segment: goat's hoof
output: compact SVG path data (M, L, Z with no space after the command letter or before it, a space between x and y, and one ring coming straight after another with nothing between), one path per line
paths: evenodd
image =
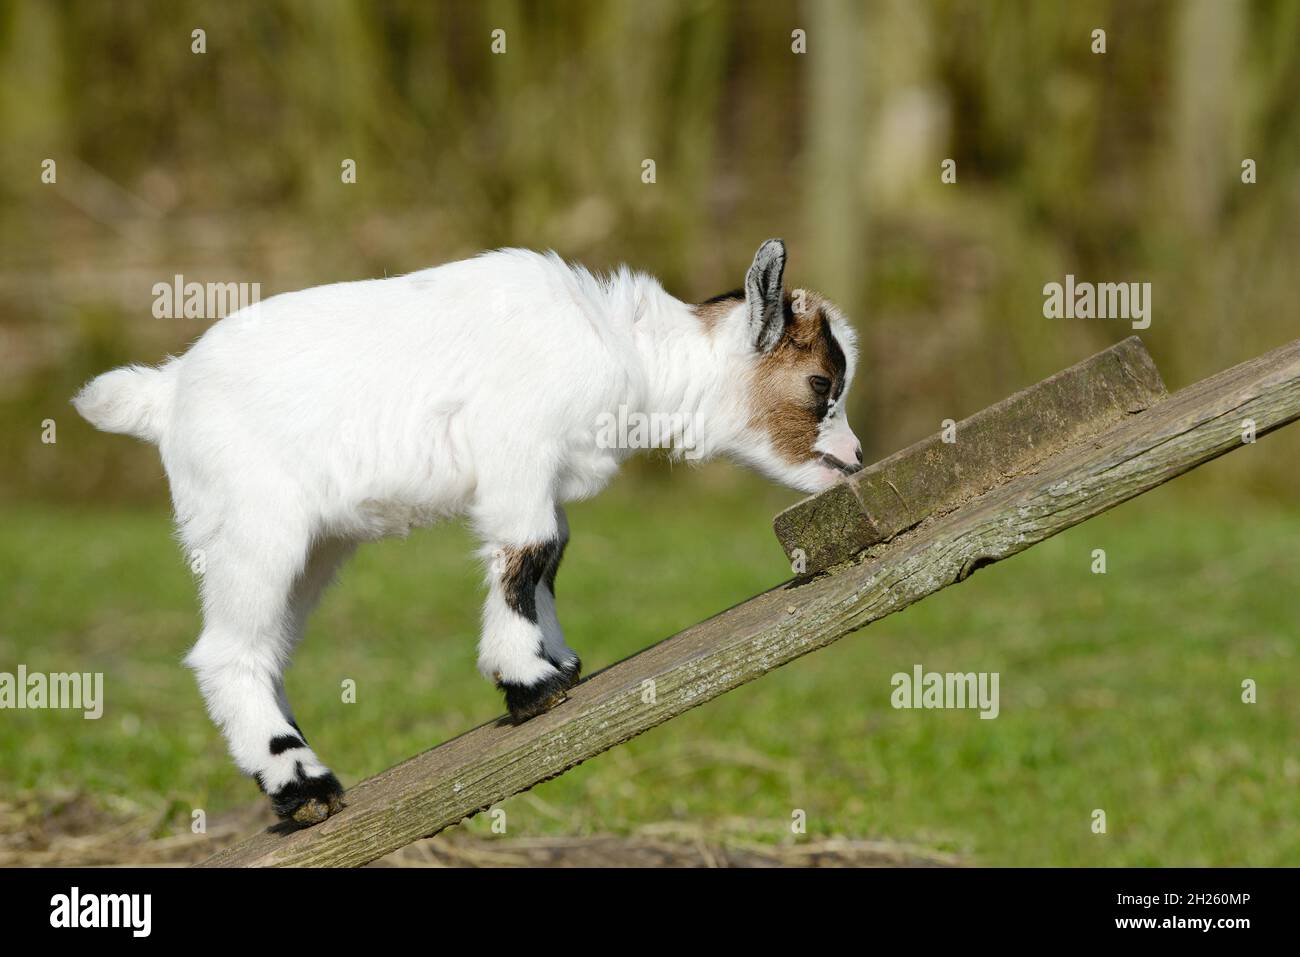
M331 771L317 777L307 777L300 775L270 796L273 809L280 818L305 826L317 824L346 807L343 801L344 789Z
M299 824L306 826L317 824L341 810L344 806L341 798L332 796L325 802L315 798L309 799L295 810L292 815L292 820Z
M498 681L497 686L504 692L506 704L512 720L517 724L544 713L566 700L566 691L577 678L571 678L568 672L561 670L531 685Z
M568 662L561 664L555 662L556 666L560 671L564 678L564 687L566 691L572 688L579 682L582 668L582 661L576 656Z

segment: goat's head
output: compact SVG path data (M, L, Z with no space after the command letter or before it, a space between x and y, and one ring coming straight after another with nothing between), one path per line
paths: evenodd
M730 454L775 480L802 491L818 492L861 467L861 446L847 421L846 400L856 363L856 339L852 328L834 305L816 293L799 288L787 293L782 285L786 255L783 241L771 238L761 245L747 273L744 288L697 306L702 317L733 342L740 359L734 401L739 408L738 439Z

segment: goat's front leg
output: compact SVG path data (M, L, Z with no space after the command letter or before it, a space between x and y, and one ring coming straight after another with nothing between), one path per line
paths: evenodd
M488 559L488 592L483 611L482 633L479 648L479 670L504 692L507 707L516 723L543 713L564 699L564 693L576 679L576 655L572 661L551 659L542 622L543 614L554 615L554 606L546 584L548 573L557 567L563 548L561 514L549 499L524 508L516 488L514 500L508 505L489 499L479 502L475 522L485 539L485 552ZM539 609L539 596L545 592Z

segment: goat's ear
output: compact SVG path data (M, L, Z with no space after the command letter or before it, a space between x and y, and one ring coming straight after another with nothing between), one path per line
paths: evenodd
M783 275L786 257L785 245L780 238L766 240L759 248L745 279L745 293L750 339L758 351L765 353L775 347L784 330Z

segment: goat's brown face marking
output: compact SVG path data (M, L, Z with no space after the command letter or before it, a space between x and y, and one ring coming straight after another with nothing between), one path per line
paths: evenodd
M761 357L754 369L750 386L751 424L769 437L774 451L791 465L816 457L813 448L818 439L820 426L832 403L840 399L846 386L846 357L832 330L824 298L805 290L802 294L803 309L794 311L792 296L785 295L785 328L777 345ZM829 381L825 394L819 394L812 383L813 376Z

